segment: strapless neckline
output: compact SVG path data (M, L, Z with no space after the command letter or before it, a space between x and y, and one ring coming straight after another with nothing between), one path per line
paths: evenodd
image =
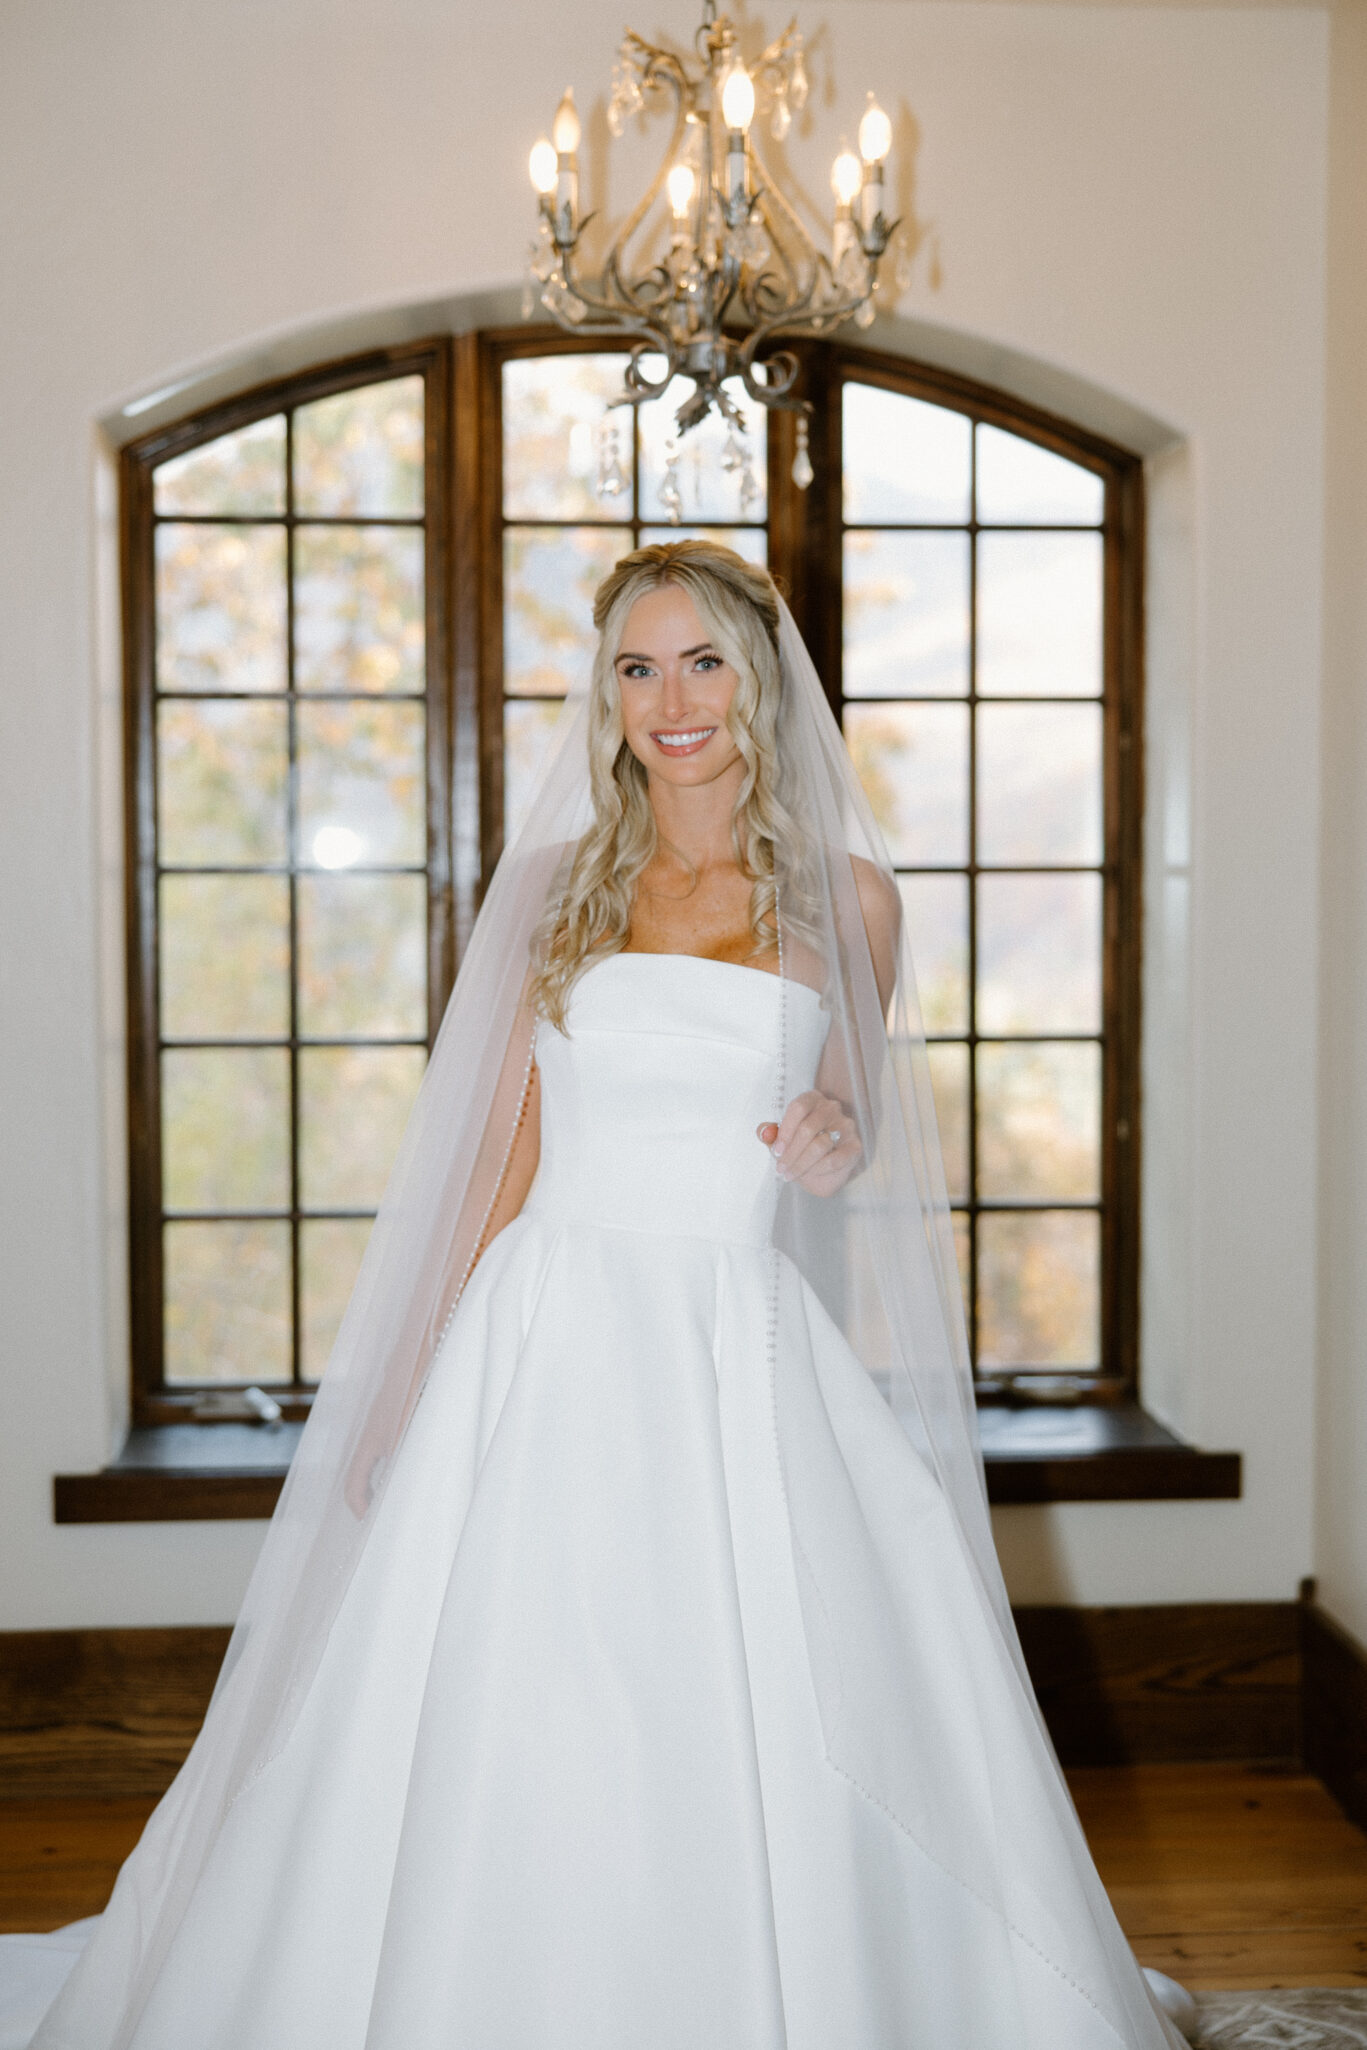
M600 972L613 963L622 962L688 963L708 969L720 969L729 973L743 975L784 989L800 991L814 1000L819 1007L822 1001L820 993L807 984L771 971L686 952L671 952L644 950L621 950L592 964L594 972Z

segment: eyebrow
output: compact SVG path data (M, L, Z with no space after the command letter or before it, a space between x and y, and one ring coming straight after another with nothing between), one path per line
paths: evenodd
M714 645L709 640L680 652L680 660L706 652L716 652ZM627 661L650 662L656 660L654 656L627 651L618 651L617 662Z

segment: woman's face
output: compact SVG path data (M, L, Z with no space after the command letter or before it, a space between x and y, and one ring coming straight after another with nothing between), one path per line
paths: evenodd
M626 742L651 779L681 788L708 785L744 763L725 721L738 681L737 673L715 648L688 593L677 584L665 583L636 601L627 617L615 666Z

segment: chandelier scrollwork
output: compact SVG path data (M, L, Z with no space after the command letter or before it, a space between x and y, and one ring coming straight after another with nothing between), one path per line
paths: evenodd
M826 334L852 317L861 326L872 321L879 266L898 224L884 218L885 167L892 141L891 123L871 92L858 131L858 152L842 146L830 174L836 205L829 254L819 248L759 154L753 134L757 109L767 109L773 136L781 140L808 96L804 40L794 22L747 68L733 23L706 0L692 60L627 31L616 61L607 123L618 137L629 119L662 103L673 106L672 135L657 174L615 234L596 279L580 274L580 243L593 215L580 215L578 154L582 128L571 89L564 94L551 132L531 150L529 168L540 209L525 311L539 303L571 332L628 339L630 352L620 404L634 406L661 396L679 374L694 382L676 417L680 437L716 410L728 425L728 451L745 428L741 409L725 385L737 379L752 402L798 416L794 481L803 489L813 480L806 428L811 406L795 393L799 359L774 343L784 338ZM633 272L631 250L639 237L644 254Z

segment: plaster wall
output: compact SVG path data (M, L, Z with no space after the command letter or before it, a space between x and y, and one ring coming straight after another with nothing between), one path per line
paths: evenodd
M1332 46L1329 331L1327 360L1323 869L1323 1022L1321 1064L1321 1322L1316 1557L1320 1601L1367 1644L1367 1262L1367 1098L1363 1054L1367 1039L1367 596L1367 258L1362 235L1362 195L1367 189L1367 6L1356 0L1334 13Z
M901 314L937 358L1094 405L1151 457L1153 706L1148 871L1146 1389L1156 1407L1201 1443L1245 1451L1246 1496L1236 1504L1074 1506L1002 1513L998 1533L1018 1600L1132 1601L1289 1596L1313 1562L1319 791L1329 18L1322 10L819 0L802 18L814 41L814 104L785 157L824 215L827 165L872 83L895 116L908 205L928 232ZM408 333L432 310L515 284L532 217L525 154L570 79L593 112L623 25L617 0L575 0L552 15L524 0L489 10L438 0L114 0L104 6L0 4L0 438L0 1303L0 1628L221 1620L233 1615L260 1535L252 1524L54 1529L49 1476L101 1463L120 1430L124 1356L116 616L107 422L158 388L296 356L341 321ZM635 24L683 38L694 25L688 6ZM1360 981L1367 957L1360 918L1345 930ZM783 21L747 16L756 43Z

